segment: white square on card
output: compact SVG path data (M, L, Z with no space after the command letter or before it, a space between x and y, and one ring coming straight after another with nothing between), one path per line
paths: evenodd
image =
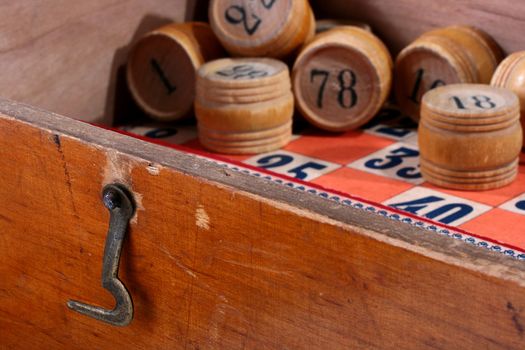
M501 205L499 208L519 214L524 215L525 215L525 193L524 193L519 196Z
M492 208L486 205L429 189L421 187L415 187L382 203L400 210L406 211L421 217L425 217L444 224L455 226L460 225L492 209Z
M161 126L134 126L130 127L123 127L122 130L130 133L155 139L161 140L168 143L173 144L182 144L189 141L197 138L197 129L193 126L183 126L179 127Z
M335 170L341 167L341 165L305 156L291 152L279 150L272 152L258 155L245 160L244 163L270 170L274 172L306 181L310 181Z
M365 132L374 135L391 139L396 141L400 141L408 139L417 135L416 131L408 129L389 126L390 125L379 124L365 130Z
M365 157L351 163L347 166L370 173L414 184L422 184L424 180L420 172L419 165L419 152L416 146L405 143L395 143Z

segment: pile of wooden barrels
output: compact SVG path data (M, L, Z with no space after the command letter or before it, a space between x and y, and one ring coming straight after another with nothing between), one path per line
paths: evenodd
M316 21L308 0L211 0L209 6L209 24L197 22L170 25L157 29L138 40L131 51L127 68L127 77L131 92L139 105L153 118L165 121L174 121L195 115L197 119L200 143L209 150L221 153L239 154L268 152L285 146L291 139L294 110L316 127L331 132L343 132L360 128L372 119L392 94L403 113L420 123L419 136L422 174L430 183L450 188L482 190L504 186L516 178L518 160L523 141L520 117L525 95L524 63L525 53L515 53L502 62L503 54L496 42L486 32L467 26L458 26L436 29L422 35L398 54L394 61L387 48L366 24L328 20Z

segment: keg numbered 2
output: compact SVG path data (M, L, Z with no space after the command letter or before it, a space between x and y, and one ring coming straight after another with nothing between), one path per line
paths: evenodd
M371 154L348 165L349 167L375 174L415 184L420 184L424 182L421 174L419 170L419 151L413 145L402 143L396 143Z
M224 14L225 20L229 23L233 25L242 25L244 30L249 36L253 36L258 30L260 26L263 22L263 18L261 18L261 14L255 13L249 9L249 6L237 5L231 5L225 10ZM251 0L250 2L258 1L262 6L262 8L268 11L271 10L277 1L278 0Z
M444 224L458 226L482 214L492 209L489 206L464 199L425 188L419 187L415 187L383 203L391 207L439 222Z
M261 168L270 170L274 172L292 177L301 180L310 181L335 170L341 167L340 165L286 151L278 151L255 156L243 162Z

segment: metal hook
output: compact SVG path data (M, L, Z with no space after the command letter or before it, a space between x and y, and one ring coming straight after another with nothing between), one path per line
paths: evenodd
M110 221L104 249L102 276L102 286L110 292L114 296L116 303L115 308L111 310L95 306L72 300L67 301L67 307L80 313L110 324L118 326L126 326L132 321L133 315L133 306L131 297L128 291L124 285L118 278L118 271L121 252L123 242L127 229L128 223L134 212L134 204L131 196L128 191L118 184L111 184L104 187L102 197L104 204L110 212Z

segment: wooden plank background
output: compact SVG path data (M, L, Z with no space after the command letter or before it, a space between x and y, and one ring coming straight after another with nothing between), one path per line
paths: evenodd
M370 24L375 32L384 40L393 51L397 52L424 32L437 27L452 25L472 25L484 30L492 36L501 45L505 52L510 53L521 50L525 50L525 36L521 35L525 24L525 2L521 1L503 0L496 1L490 0L442 0L438 1L428 0L316 0L315 7L322 16L354 19L364 21Z
M0 69L0 96L28 103L66 116L90 121L109 122L114 112L115 91L123 86L122 66L126 60L130 45L134 40L148 31L173 21L181 22L195 17L195 10L202 1L166 0L128 0L124 1L104 0L74 1L68 0L33 0L29 1L3 1L0 7Z

